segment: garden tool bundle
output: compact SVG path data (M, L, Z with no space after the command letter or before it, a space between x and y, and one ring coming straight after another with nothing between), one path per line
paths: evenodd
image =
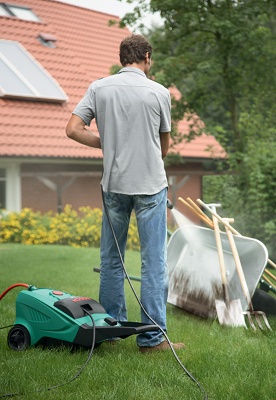
M219 220L225 227L228 238L239 278L242 290L248 307L243 313L243 314L248 316L248 319L251 327L256 330L255 324L254 323L252 317L256 317L255 318L260 329L263 329L263 326L261 322L261 318L264 322L266 327L271 331L271 328L264 312L260 311L254 311L252 303L251 298L243 270L239 255L233 235L231 227L228 221L234 221L225 218L221 218L216 212L202 201L198 198L198 203L200 204L207 210L212 214L213 218Z
M218 255L221 277L222 281L223 293L223 300L216 299L215 302L218 317L220 324L223 324L233 326L246 326L245 323L240 299L230 300L229 298L227 277L226 274L226 266L225 266L223 250L221 241L220 232L218 220L214 214L213 217L213 223ZM216 207L220 207L220 204L210 204L209 206L215 213Z
M196 315L206 318L216 318L218 315L216 299L224 302L224 310L229 311L230 302L237 312L242 306L242 313L234 314L228 320L230 324L234 321L233 325L245 325L244 316L258 317L265 322L265 326L270 329L265 313L249 314L253 311L252 304L249 300L255 293L268 261L268 254L267 249L263 243L256 239L238 235L228 221L224 221L215 213L216 220L221 223L226 223L234 234L235 245L243 271L247 290L241 281L241 274L238 275L237 256L234 260L234 247L230 245L229 233L217 229L214 236L214 224L215 218L211 219L204 213L200 207L189 198L185 201L179 198L188 208L206 224L208 228L194 224L189 220L183 225L181 219L177 222L178 211L172 211L179 228L174 231L169 240L168 247L169 291L168 302ZM218 247L223 256L218 258ZM247 291L249 296L244 296Z

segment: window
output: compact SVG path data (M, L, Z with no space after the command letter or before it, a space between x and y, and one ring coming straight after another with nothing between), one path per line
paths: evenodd
M54 35L50 34L40 33L37 38L41 44L42 44L47 47L55 48L56 47L56 43L57 39Z
M10 5L6 3L0 3L0 16L11 16L16 17L20 19L37 22L41 22L39 18L30 8L26 7L18 6L14 5Z
M11 15L8 10L7 10L3 4L0 4L0 16L11 16Z
M1 72L0 77L0 97L21 98L33 100L38 100L58 102L64 102L68 100L67 96L63 90L50 74L44 69L20 43L12 41L0 40L0 68Z
M6 173L5 169L1 168L0 169L0 210L6 208Z

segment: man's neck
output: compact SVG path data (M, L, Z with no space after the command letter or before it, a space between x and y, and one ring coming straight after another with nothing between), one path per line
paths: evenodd
M147 72L145 66L146 68L146 63L143 61L139 63L126 64L124 67L130 67L137 68L144 72L147 76Z

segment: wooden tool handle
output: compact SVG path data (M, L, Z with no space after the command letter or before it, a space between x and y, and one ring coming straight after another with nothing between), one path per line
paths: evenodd
M272 260L268 259L268 263L274 268L276 269L276 265Z
M264 275L262 275L262 279L266 281L272 288L276 289L275 285Z
M201 208L197 206L197 205L192 199L188 197L187 199L186 199L189 204L196 210L211 222L213 221L203 212Z
M271 272L266 269L263 271L273 279L276 280L276 276L271 273Z
M218 220L213 215L213 223L215 236L218 254L219 259L219 263L222 281L222 282L225 286L227 283L226 274L226 270L224 260L222 244L221 240L219 227L218 222Z
M251 297L248 288L245 278L242 266L240 260L239 256L234 239L233 235L229 227L226 223L224 223L226 231L229 241L231 249L234 259L236 267L238 273L242 288L244 294L250 309L253 310L253 306L251 301Z
M220 216L217 214L209 207L200 199L197 199L197 202L201 205L213 215L215 215L218 219L221 222L225 224ZM232 233L238 236L243 236L228 223L227 225L229 229L230 229ZM271 260L269 258L267 262L272 266L272 267L276 269L276 264Z
M206 216L205 215L204 213L200 213L193 207L182 198L180 196L178 199L184 204L192 211L204 222L210 227L213 229L213 224L211 220Z
M238 234L238 232L227 222L208 206L201 200L199 199L197 199L197 202L201 205L214 216L222 223L230 229L234 234Z

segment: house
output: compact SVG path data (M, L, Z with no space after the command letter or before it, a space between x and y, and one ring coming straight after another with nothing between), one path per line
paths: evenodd
M119 63L118 49L121 40L129 34L129 30L108 25L109 20L118 17L52 0L16 0L11 3L0 3L0 189L0 207L15 212L27 206L35 211L62 210L65 204L70 204L76 209L81 206L101 207L100 183L102 167L102 154L100 150L86 147L67 138L65 134L65 127L73 109L85 92L91 81L109 75L111 66ZM173 150L179 153L184 162L178 165L170 165L167 169L171 195L175 204L178 196L195 198L201 196L203 175L213 173L212 166L215 159L225 157L225 153L213 136L204 135L189 143L183 142ZM183 120L178 124L181 132L187 131L187 121ZM96 131L95 123L91 128Z

